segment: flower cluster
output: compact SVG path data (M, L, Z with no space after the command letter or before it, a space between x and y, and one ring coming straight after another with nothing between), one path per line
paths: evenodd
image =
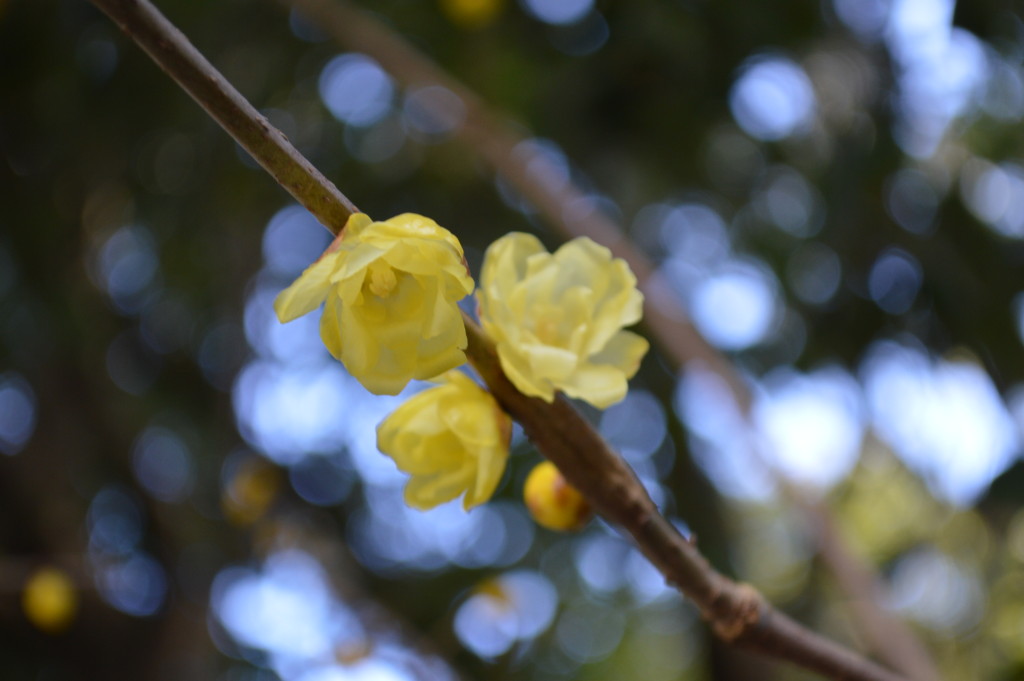
M411 476L404 495L408 505L425 510L463 495L466 510L491 498L502 477L508 460L511 421L491 395L467 376L452 369L464 364L467 335L457 302L475 289L459 241L429 218L407 213L379 223L357 213L328 250L277 298L274 309L284 323L324 305L320 331L326 347L370 392L397 395L412 379L440 382L408 400L380 424L377 431L378 448ZM484 330L494 339L502 370L522 393L551 402L559 391L603 409L621 400L649 345L641 336L622 329L640 320L643 300L628 265L588 238L575 239L550 255L534 236L514 232L493 243L486 254L477 298ZM590 515L584 500L551 465L531 475L526 493L528 505L539 523L558 529L578 528Z

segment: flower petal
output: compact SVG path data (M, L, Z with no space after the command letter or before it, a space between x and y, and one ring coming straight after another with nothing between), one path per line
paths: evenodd
M603 364L613 366L622 371L627 379L633 376L639 368L641 361L648 351L650 346L649 342L640 335L627 331L619 331L598 354L592 356L591 361L595 364Z
M586 364L579 367L572 375L562 382L559 386L568 396L585 400L597 408L603 409L622 400L626 395L628 388L627 380L622 371L608 365Z
M405 487L404 498L409 506L422 510L426 510L452 500L465 491L471 480L472 471L464 469L458 469L441 475L416 477L411 478Z
M323 256L306 269L299 278L277 296L274 303L274 308L280 322L284 323L295 319L316 309L324 300L330 288L330 278L338 264L338 253L330 253Z
M320 332L321 338L328 350L335 358L340 360L343 355L343 349L341 327L341 314L342 304L340 299L332 296L328 300L320 321Z
M522 354L503 343L498 343L496 348L503 371L516 388L525 395L540 398L547 402L553 402L555 390L550 381L535 375L532 371L526 359Z

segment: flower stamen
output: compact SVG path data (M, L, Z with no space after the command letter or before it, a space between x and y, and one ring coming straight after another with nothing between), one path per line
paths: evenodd
M374 295L383 298L388 298L397 286L397 278L393 269L388 264L378 261L368 267L368 288Z

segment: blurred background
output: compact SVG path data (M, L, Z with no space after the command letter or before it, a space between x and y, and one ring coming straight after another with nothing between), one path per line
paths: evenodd
M374 447L374 425L402 399L370 396L321 347L315 314L282 327L272 313L271 300L323 250L330 237L109 21L84 0L0 0L0 666L6 679L216 679L226 681L401 681L417 679L808 679L808 674L718 646L689 605L612 529L597 521L578 535L561 535L533 526L520 501L522 481L539 456L520 435L496 500L466 515L457 502L423 514L401 504L402 475ZM742 417L723 380L699 362L678 369L655 351L648 356L625 402L589 417L633 466L667 515L691 532L719 571L752 583L802 622L857 649L866 646L845 596L817 557L808 520L785 500L751 449L764 451L795 485L830 508L843 541L879 572L882 606L910 623L950 679L1024 679L1024 126L1024 24L1013 2L932 0L670 0L383 0L363 6L462 81L522 133L521 154L543 160L544 184L582 186L587 206L617 221L656 264L703 335L732 360L752 388L753 437L740 437ZM532 231L554 249L562 239L516 190L455 139L466 115L459 96L443 88L404 89L368 55L351 51L284 3L164 0L158 4L229 79L365 212L382 219L407 210L429 215L460 237L475 274L489 242L510 230ZM423 113L441 102L447 117Z

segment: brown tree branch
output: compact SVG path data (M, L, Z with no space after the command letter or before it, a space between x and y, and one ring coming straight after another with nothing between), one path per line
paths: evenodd
M476 94L383 23L346 0L276 0L283 5L296 8L345 47L371 56L406 88L440 85L458 96L465 106L465 123L456 133L465 146L483 159L567 239L585 235L606 246L630 265L645 296L644 322L661 351L678 371L694 361L702 363L726 381L741 412L749 422L751 402L750 390L731 362L708 343L690 322L677 297L650 259L634 246L621 228L598 210L579 210L587 196L571 182L551 183L543 180L559 172L543 154L527 152L522 144L527 138L491 110ZM812 502L771 465L762 452L756 451L786 498L807 514L817 535L819 553L849 599L861 632L876 652L902 673L919 681L936 681L940 676L924 646L901 620L878 606L878 580L869 566L849 551L837 531L828 508Z
M834 679L895 679L902 678L809 630L773 608L752 586L733 582L713 570L694 545L686 540L660 513L635 474L561 394L551 403L522 395L502 372L493 344L476 323L465 318L469 338L468 357L504 409L520 423L533 443L588 499L601 515L630 534L642 552L674 586L693 600L719 637L737 646L785 659Z
M835 679L858 681L899 681L899 677L859 655L812 632L775 609L752 587L732 582L714 571L698 551L661 515L632 471L563 397L551 404L521 395L502 373L492 344L472 320L465 319L470 341L467 355L504 407L522 424L539 449L550 458L608 520L623 527L667 580L695 601L719 637L738 646L785 659ZM168 21L146 0L92 0L132 37L250 153L331 231L337 233L354 206L332 185L250 106Z

